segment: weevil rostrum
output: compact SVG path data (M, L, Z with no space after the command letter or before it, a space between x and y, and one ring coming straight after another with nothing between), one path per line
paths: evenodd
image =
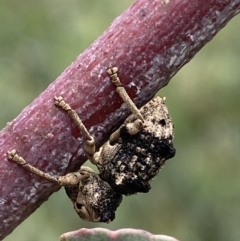
M116 91L120 96L132 113L116 131L111 134L109 140L97 151L95 151L95 140L85 127L77 113L66 103L62 97L54 97L55 105L66 111L78 127L85 141L85 151L88 158L91 162L97 166L99 173L95 173L91 168L85 166L81 166L79 171L60 176L55 177L36 168L26 162L22 157L17 154L16 150L12 150L7 153L8 159L20 164L24 168L48 180L65 187L67 194L73 203L75 210L82 219L95 222L111 222L115 217L115 212L122 200L122 195L131 195L139 192L146 193L151 189L149 182L156 175L167 160L175 155L175 150L173 146L173 124L165 104L165 98L156 97L139 109L135 105L127 93L118 76L118 71L117 67L112 67L106 70L112 82L116 87Z

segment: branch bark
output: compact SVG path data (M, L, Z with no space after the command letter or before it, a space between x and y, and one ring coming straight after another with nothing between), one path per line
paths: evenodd
M28 172L14 163L7 161L6 154L7 150L15 149L31 164L54 175L58 175L77 170L86 159L82 149L82 137L67 115L54 106L53 97L61 95L79 114L87 127L95 138L98 146L102 145L111 132L118 127L127 115L127 110L121 107L122 103L115 91L106 73L108 65L118 66L119 70L119 75L128 92L138 106L142 105L152 98L159 89L167 85L172 76L186 63L234 16L240 11L240 0L137 0L132 6L116 19L106 32L101 36L83 53L31 104L22 111L20 115L5 127L0 133L0 184L0 240L6 236L38 207L59 187Z

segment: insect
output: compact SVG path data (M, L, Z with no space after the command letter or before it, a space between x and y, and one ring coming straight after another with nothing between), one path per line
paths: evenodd
M95 173L91 168L85 166L81 166L79 171L60 176L55 177L36 168L26 162L22 157L17 154L16 150L12 150L7 153L8 159L14 161L22 166L26 169L48 180L65 187L67 194L73 203L75 210L82 219L95 222L111 222L115 217L115 212L122 200L122 195L131 195L140 192L147 193L151 188L149 181L156 175L167 160L175 155L175 150L173 146L173 124L169 115L168 110L165 104L165 98L156 97L150 101L140 109L137 108L127 93L118 76L118 71L117 67L112 67L106 70L112 82L116 87L116 91L132 113L116 131L111 134L108 141L97 152L95 149L95 141L84 125L76 112L66 103L62 97L54 97L55 105L59 107L68 114L78 127L85 141L85 145L84 149L89 160L98 167L99 173Z

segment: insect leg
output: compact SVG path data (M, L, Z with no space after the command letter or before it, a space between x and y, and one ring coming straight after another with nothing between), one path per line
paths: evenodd
M8 159L13 161L20 165L24 168L31 172L48 180L52 182L58 183L58 182L57 178L50 175L51 174L46 173L27 163L26 160L17 154L16 150L10 150L12 151L8 151L7 154Z
M143 122L144 122L144 119L140 111L133 102L127 93L118 76L117 71L118 73L118 68L116 67L112 67L108 69L107 72L111 79L113 83L116 87L116 91L120 96L124 102L133 114L139 119Z
M93 175L94 171L90 168L86 167L81 167L79 171L80 172L77 172L69 173L63 176L59 176L55 177L49 174L42 171L28 163L25 159L17 154L16 150L12 150L7 152L7 156L9 160L13 161L20 165L25 169L49 181L56 183L61 186L74 186L78 185L81 181L83 182L91 176L89 175Z
M81 132L86 142L85 145L85 151L89 159L92 163L95 163L93 156L95 152L95 141L93 137L90 134L82 122L76 111L71 108L70 105L65 102L61 96L59 97L54 97L55 103L55 105L59 106L61 108L69 114L69 115L76 124L79 129Z

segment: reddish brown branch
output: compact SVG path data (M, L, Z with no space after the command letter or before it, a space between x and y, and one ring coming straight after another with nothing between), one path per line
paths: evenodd
M14 120L0 133L0 141L1 145L0 154L1 158L0 167L0 240L8 234L29 215L59 187L33 175L7 160L5 153L13 148L33 165L54 175L60 175L77 169L85 160L82 149L82 140L76 128L65 114L54 106L53 97L60 94L77 110L83 121L97 140L97 144L101 145L113 129L117 127L123 120L126 114L126 109L120 108L121 102L106 74L106 70L109 65L114 65L118 66L121 79L134 101L140 106L154 96L157 91L168 83L172 76L197 53L199 49L211 39L240 9L240 0L137 0L124 14L115 20L108 30L89 47L72 65L67 68L49 88L45 91Z

